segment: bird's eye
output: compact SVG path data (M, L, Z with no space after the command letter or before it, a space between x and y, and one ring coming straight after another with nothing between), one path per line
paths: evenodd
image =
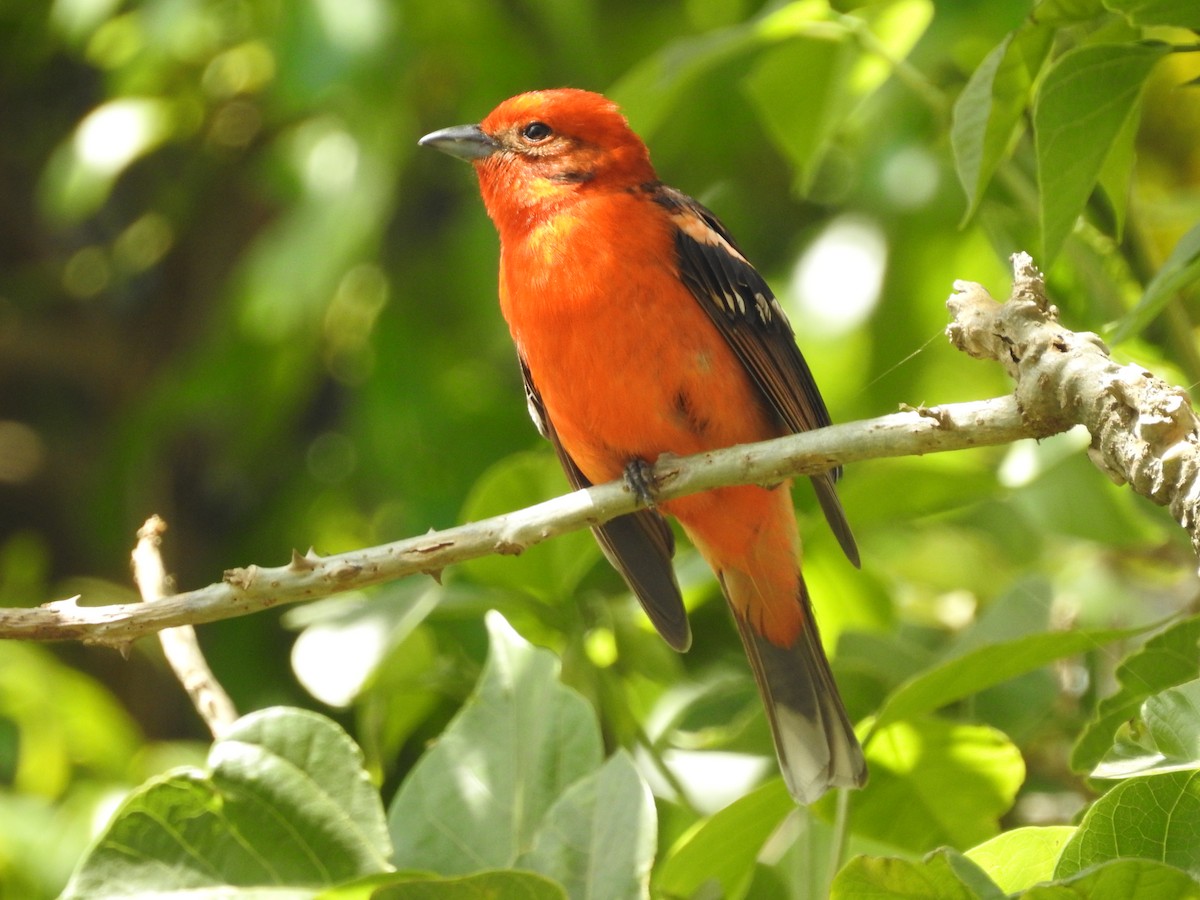
M550 126L540 121L532 121L524 126L521 131L522 137L531 142L540 142L545 140L551 136L553 132Z

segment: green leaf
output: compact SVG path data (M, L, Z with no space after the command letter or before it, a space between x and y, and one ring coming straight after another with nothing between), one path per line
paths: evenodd
M998 833L1000 817L1010 809L1026 772L1019 750L1002 733L985 726L956 724L933 718L898 722L873 731L865 750L870 772L870 789L853 796L852 827L856 835L883 840L894 846L917 851L942 844L966 849Z
M1195 616L1178 622L1151 638L1136 652L1128 657L1117 667L1115 675L1120 687L1117 692L1101 701L1094 716L1073 748L1070 765L1077 772L1091 770L1107 752L1119 727L1136 716L1143 701L1152 694L1193 679L1200 664L1200 616Z
M1138 333L1152 321L1166 304L1181 290L1200 279L1200 225L1196 225L1181 238L1162 267L1151 280L1137 306L1119 322L1112 336L1113 342L1120 342Z
M1192 771L1163 773L1136 777L1122 782L1091 805L1075 833L1064 848L1055 873L1056 878L1068 877L1110 859L1138 858L1165 862L1187 872L1193 877L1200 875L1200 773Z
M493 871L460 878L420 878L382 888L371 895L371 900L495 900L500 897L506 900L564 900L568 895L560 885L533 873L513 871Z
M888 697L877 716L874 727L878 728L931 711L1059 659L1096 649L1114 641L1122 640L1144 632L1145 628L1040 633L978 648L923 672L905 682Z
M1113 747L1091 774L1092 778L1125 778L1135 774L1200 769L1200 681L1193 681L1150 697L1141 708L1141 728L1135 729L1128 725L1123 726Z
M536 873L508 870L496 870L478 873L468 876L447 878L409 871L375 876L319 893L313 900L498 900L567 900L568 895L562 886Z
M673 42L635 67L607 92L625 109L634 128L643 139L652 143L654 133L665 121L671 109L701 76L715 67L762 47L803 35L826 35L844 33L845 29L831 21L833 15L827 0L795 0L752 21Z
M758 63L743 81L743 86L776 146L790 161L796 172L795 182L798 190L804 194L810 189L825 150L837 127L851 111L849 76L861 51L847 32L839 32L827 38L797 38L762 54ZM806 90L795 90L797 84L807 85Z
M973 73L954 106L951 137L957 171L968 200L964 221L973 215L999 163L1012 142L1030 102L1033 84L1046 58L1054 36L1053 28L1028 22L1009 34L988 55Z
M828 144L841 124L894 72L895 61L906 57L933 17L932 4L925 0L894 0L863 11L868 17L847 16L822 28L813 28L762 52L752 71L742 83L777 148L790 160L796 172L795 182L799 193L809 192ZM796 84L805 85L805 90L796 90Z
M620 749L600 769L569 787L546 815L535 838L532 851L518 861L518 865L546 875L564 886L571 897L647 897L651 866L657 845L656 813L652 795L626 752Z
M1165 25L1200 30L1200 7L1192 0L1103 0L1105 8L1125 15L1134 25L1145 26Z
M861 900L865 898L917 898L921 900L1003 900L1005 893L989 879L984 872L966 858L952 850L942 849L930 854L920 861L862 856L854 858L839 872L832 885L830 900Z
M1105 11L1102 0L1041 0L1036 5L1030 17L1042 24L1057 26L1096 18L1103 15Z
M480 582L530 594L544 601L559 601L568 596L600 557L600 552L593 538L584 530L536 545L518 556L492 555L464 562L461 567ZM569 489L560 467L550 452L523 452L508 456L490 467L474 484L461 514L464 521L475 521L528 506L566 493Z
M1076 830L1074 826L1050 826L1040 827L1028 826L1007 831L967 851L965 855L991 877L1002 890L1014 894L1042 881L1050 881L1063 847Z
M594 711L580 695L557 682L559 662L549 651L528 645L497 612L486 616L491 645L488 660L475 692L431 749L425 753L398 791L388 815L399 867L424 868L448 875L512 866L532 844L548 811L570 785L601 766L602 744Z
M1184 872L1159 862L1144 860L1117 860L1109 862L1057 883L1035 887L1021 895L1022 900L1196 900L1200 895L1200 886Z
M1123 235L1133 176L1136 153L1136 139L1141 116L1136 108L1130 110L1107 155L1098 177L1098 184L1112 208L1114 219L1114 237L1119 242Z
M1100 44L1081 47L1064 54L1050 69L1039 90L1034 109L1034 121L1043 248L1041 266L1048 268L1083 210L1113 144L1138 103L1146 78L1154 66L1169 50L1165 44Z
M242 718L211 748L208 772L191 769L176 770L139 788L124 802L73 876L63 896L70 898L124 897L141 892L223 889L228 886L267 888L319 887L387 869L391 849L378 796L361 765L361 755L351 739L334 722L312 712L274 707Z
M722 897L742 897L754 874L755 863L766 841L795 806L781 779L773 779L699 823L673 846L655 875L655 892L668 896L691 897L706 883L719 884Z

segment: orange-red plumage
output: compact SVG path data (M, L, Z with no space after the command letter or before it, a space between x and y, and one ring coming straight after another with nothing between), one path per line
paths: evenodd
M611 481L666 452L682 455L759 440L828 423L827 414L778 303L714 216L693 200L659 183L644 145L610 101L594 93L565 89L524 94L504 102L479 124L436 132L421 141L475 162L484 202L501 238L500 303L521 359L531 410L575 485ZM819 643L799 567L799 536L787 485L731 487L662 503L659 509L675 517L719 577L762 690L784 773L796 799L809 802L831 785L861 785L866 772ZM625 576L664 637L683 650L691 638L670 567L671 537L656 512L647 510L596 529L604 551ZM829 475L813 479L827 514L852 559L858 559Z

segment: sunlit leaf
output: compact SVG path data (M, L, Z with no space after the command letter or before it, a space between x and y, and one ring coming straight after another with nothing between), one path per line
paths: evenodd
M1050 69L1039 90L1034 109L1034 118L1043 245L1040 264L1049 267L1085 206L1111 147L1138 103L1146 77L1168 50L1165 44L1100 44L1081 47L1064 54Z
M983 726L957 724L933 718L896 722L874 732L865 749L870 775L870 789L853 795L852 826L853 832L914 851L940 845L967 848L998 834L1000 817L1010 809L1026 772L1019 750L999 731Z
M665 857L656 874L655 889L668 896L693 896L705 883L719 884L722 897L742 897L753 876L755 862L767 839L795 806L781 779L773 779L701 822L681 838Z
M312 712L274 707L242 718L211 748L208 770L182 769L153 780L133 793L122 805L73 876L64 896L70 898L126 897L143 892L218 889L227 886L273 888L315 888L386 870L391 849L379 796L361 767L361 755L349 737L333 722Z
M671 109L703 73L742 54L800 35L844 33L845 29L833 24L829 3L825 0L794 0L755 20L673 42L642 62L622 78L608 93L627 110L631 123L642 138L652 141L654 133L666 118Z
M285 615L285 623L292 627L304 627L292 647L292 665L298 679L313 696L333 707L347 707L357 696L391 648L404 641L442 599L442 587L431 581L409 580L370 595L341 596L333 600L298 608Z
M527 644L495 611L487 619L491 643L488 661L475 693L404 781L389 810L388 818L398 866L433 870L444 875L464 874L490 868L512 866L532 843L551 807L569 786L601 766L602 746L594 711L580 695L558 683L558 661L550 652Z
M646 897L657 841L654 799L627 753L619 750L599 769L568 788L547 813L535 837L532 850L518 861L517 867L536 871L564 885L571 897Z
M967 851L963 854L989 875L1004 892L1013 893L1024 890L1039 882L1052 880L1057 861L1066 842L1075 831L1075 826L1027 826L1007 831Z

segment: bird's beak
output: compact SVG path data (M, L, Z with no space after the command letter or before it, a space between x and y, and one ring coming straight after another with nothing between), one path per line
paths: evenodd
M419 140L419 146L430 146L464 160L471 161L483 159L498 151L500 147L493 139L483 132L478 125L463 125L442 129L426 135Z

